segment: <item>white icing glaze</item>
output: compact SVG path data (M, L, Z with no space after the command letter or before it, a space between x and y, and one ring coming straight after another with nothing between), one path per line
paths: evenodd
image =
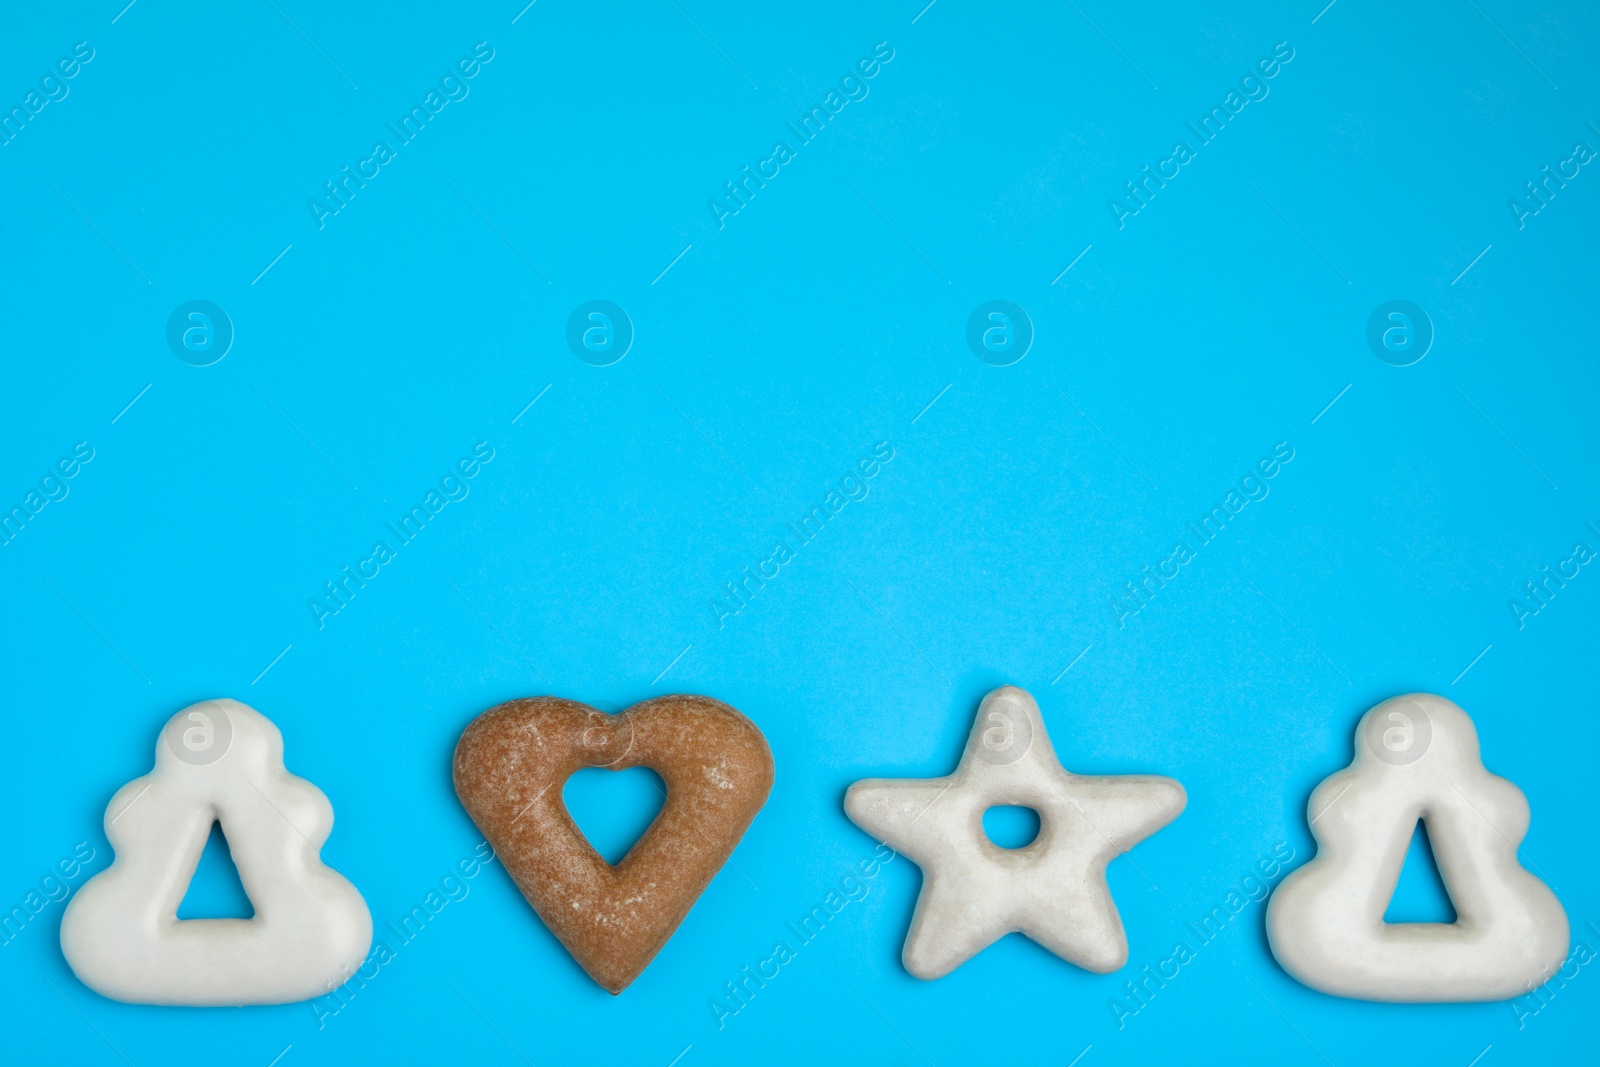
M317 787L285 770L281 734L273 723L243 703L211 699L184 709L171 719L157 741L155 770L118 790L107 808L104 830L115 852L114 864L85 883L67 906L61 925L61 950L80 980L103 995L126 1002L174 1005L237 1005L297 1002L323 994L343 983L363 961L371 943L372 921L363 898L345 878L322 863L319 853L333 826L332 805ZM215 820L222 824L243 886L256 911L252 919L178 919L176 915Z
M1516 785L1485 770L1473 721L1454 703L1429 693L1390 698L1366 713L1357 729L1352 765L1328 777L1312 793L1307 812L1319 849L1316 857L1283 880L1269 901L1266 920L1270 948L1284 969L1307 986L1339 996L1393 1002L1485 1001L1515 998L1544 982L1561 964L1568 950L1569 926L1565 912L1548 886L1520 866L1517 851L1531 820L1528 803ZM1383 916L1392 897L1419 817L1426 826L1438 868L1458 916L1455 923L1385 923Z
M924 881L902 956L908 972L922 979L940 978L1007 933L1019 931L1063 959L1101 974L1121 967L1129 956L1125 933L1105 879L1105 864L1174 819L1185 808L1186 794L1177 780L1155 776L1078 776L1063 769L1055 755L1035 700L1021 688L1006 686L990 692L982 702L960 764L949 777L930 779L865 779L851 786L845 800L845 811L856 824L908 856L924 870ZM1040 834L1021 849L1004 849L989 841L981 824L985 809L1003 805L1029 806L1040 815Z

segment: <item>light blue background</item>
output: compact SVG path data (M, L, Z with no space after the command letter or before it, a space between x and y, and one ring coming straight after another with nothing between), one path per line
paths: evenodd
M613 710L663 692L705 693L738 707L764 729L777 759L776 789L737 852L651 967L616 1000L588 981L494 866L320 1030L314 1008L162 1009L114 1004L77 983L58 952L59 903L0 950L6 1059L99 1063L571 1062L605 1053L627 1063L794 1062L824 1054L875 1062L1133 1062L1535 1063L1591 1051L1600 976L1588 967L1533 1016L1504 1005L1390 1006L1331 999L1296 984L1273 963L1255 904L1120 1030L1109 1004L1282 841L1308 857L1307 793L1349 759L1355 721L1381 698L1418 689L1449 695L1476 718L1488 767L1522 786L1534 815L1521 855L1557 888L1578 939L1597 946L1594 641L1600 580L1586 569L1520 631L1507 601L1599 526L1594 319L1600 173L1588 166L1520 231L1506 202L1581 139L1599 148L1594 12L1580 4L1396 4L1068 5L714 3L402 5L368 16L293 0L210 5L115 1L13 10L0 45L0 103L12 108L78 40L96 56L0 155L4 216L0 500L8 510L79 440L96 456L0 555L5 721L0 894L9 909L82 840L109 859L100 821L112 792L148 769L160 724L192 700L232 695L282 727L289 767L327 792L338 818L324 855L362 890L380 927L415 907L480 839L450 789L449 754L464 724L500 700L551 692ZM1036 693L1062 762L1079 773L1169 773L1189 789L1187 812L1108 871L1132 953L1123 973L1092 976L1014 935L932 985L908 977L898 958L921 876L896 860L722 1030L708 1005L874 847L841 813L843 790L864 775L938 775L954 766L982 693L1008 681ZM305 604L480 440L497 450L470 490L320 631ZM706 204L882 40L896 51L869 88L719 232ZM1282 440L1296 458L1148 607L1119 627L1107 603ZM724 629L707 605L880 440L896 459ZM320 232L306 205L481 40L496 58ZM1283 40L1296 58L1121 231L1106 204ZM1368 313L1397 297L1426 308L1438 334L1425 360L1403 370L1378 361L1363 340ZM626 307L638 334L625 360L597 370L565 348L567 314L593 297ZM1015 367L982 364L963 341L968 312L995 297L1026 307L1038 336ZM196 297L224 306L238 334L224 361L195 369L165 347L168 313ZM639 819L588 796L586 825ZM1430 887L1408 871L1402 895L1425 904Z

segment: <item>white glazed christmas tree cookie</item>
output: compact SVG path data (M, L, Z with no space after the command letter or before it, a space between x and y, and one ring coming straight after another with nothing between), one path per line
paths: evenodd
M107 808L104 830L115 852L114 864L85 883L68 905L61 926L61 949L78 978L104 996L127 1002L172 1005L233 1005L287 1003L322 995L346 980L362 962L371 943L372 921L362 896L345 878L322 863L319 853L333 826L333 808L319 788L285 770L281 734L274 724L242 702L211 699L188 707L170 719L157 742L155 770L118 790ZM176 915L215 820L221 824L255 915L250 919L178 919Z
M1079 776L1064 770L1056 757L1035 700L1021 688L1006 686L990 692L982 702L959 767L948 777L931 779L865 779L849 787L845 810L857 825L908 856L924 870L924 881L902 956L908 972L922 979L940 978L1007 933L1020 932L1067 961L1101 974L1121 967L1129 956L1125 933L1105 879L1106 863L1172 821L1185 807L1186 795L1178 781L1160 776ZM1021 849L1000 848L987 838L981 821L988 807L1022 805L1038 812L1041 827L1035 840Z
M1353 764L1325 779L1312 793L1307 811L1319 848L1316 857L1282 881L1270 900L1265 921L1272 951L1285 970L1307 986L1339 996L1393 1002L1487 1001L1514 998L1543 983L1560 966L1568 951L1569 925L1563 907L1545 884L1520 866L1516 851L1528 828L1531 811L1519 788L1483 767L1474 724L1462 709L1438 695L1412 694L1387 700L1366 713L1357 729ZM1383 917L1398 880L1418 818L1424 822L1440 873L1458 917L1455 923L1386 923Z

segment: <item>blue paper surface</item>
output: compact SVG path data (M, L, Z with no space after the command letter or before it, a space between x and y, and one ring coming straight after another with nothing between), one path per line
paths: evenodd
M1599 991L1595 827L1597 530L1595 302L1600 105L1594 9L1577 3L1114 5L571 3L333 7L288 0L217 6L117 0L12 11L0 45L6 354L0 369L0 506L13 515L0 548L5 706L0 971L7 1062L176 1064L808 1062L843 1054L886 1062L1540 1063L1588 1056ZM235 1010L141 1007L106 1001L76 980L58 950L62 899L111 860L101 823L112 792L149 769L161 724L187 703L217 695L245 700L280 725L289 768L327 792L338 818L323 855L361 890L394 957L331 1000ZM1534 813L1520 858L1555 888L1572 921L1575 957L1543 990L1510 1004L1398 1006L1333 999L1295 983L1270 957L1254 887L1309 859L1308 792L1349 760L1358 717L1385 697L1417 690L1446 694L1476 719L1487 766L1522 787ZM506 699L552 692L612 711L669 692L705 693L743 710L770 739L777 785L741 845L651 967L618 999L589 982L495 864L459 880L481 839L450 787L454 739L476 714ZM935 984L911 979L898 960L921 875L904 857L847 884L876 846L842 815L843 790L861 776L938 776L954 768L982 694L1008 682L1035 693L1063 764L1080 773L1167 773L1189 790L1185 814L1108 869L1131 947L1127 968L1093 976L1013 934ZM624 847L650 791L589 776L566 793L596 838ZM1393 914L1432 918L1448 905L1409 867ZM208 855L194 914L232 914L240 902ZM1195 929L1231 897L1249 901L1210 937ZM394 926L431 898L446 902L408 937ZM821 906L830 918L805 941L792 926Z

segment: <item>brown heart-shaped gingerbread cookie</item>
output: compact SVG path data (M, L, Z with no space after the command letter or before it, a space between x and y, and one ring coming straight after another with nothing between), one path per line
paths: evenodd
M734 849L770 792L774 775L771 751L758 728L735 709L705 696L679 695L648 700L613 716L578 702L548 696L510 701L484 712L465 729L455 749L453 776L459 798L533 908L591 978L615 995L628 986L656 956ZM621 770L642 765L654 769L666 783L668 799L652 823L615 868L605 862L575 824L562 801L562 786L573 773L588 766Z

